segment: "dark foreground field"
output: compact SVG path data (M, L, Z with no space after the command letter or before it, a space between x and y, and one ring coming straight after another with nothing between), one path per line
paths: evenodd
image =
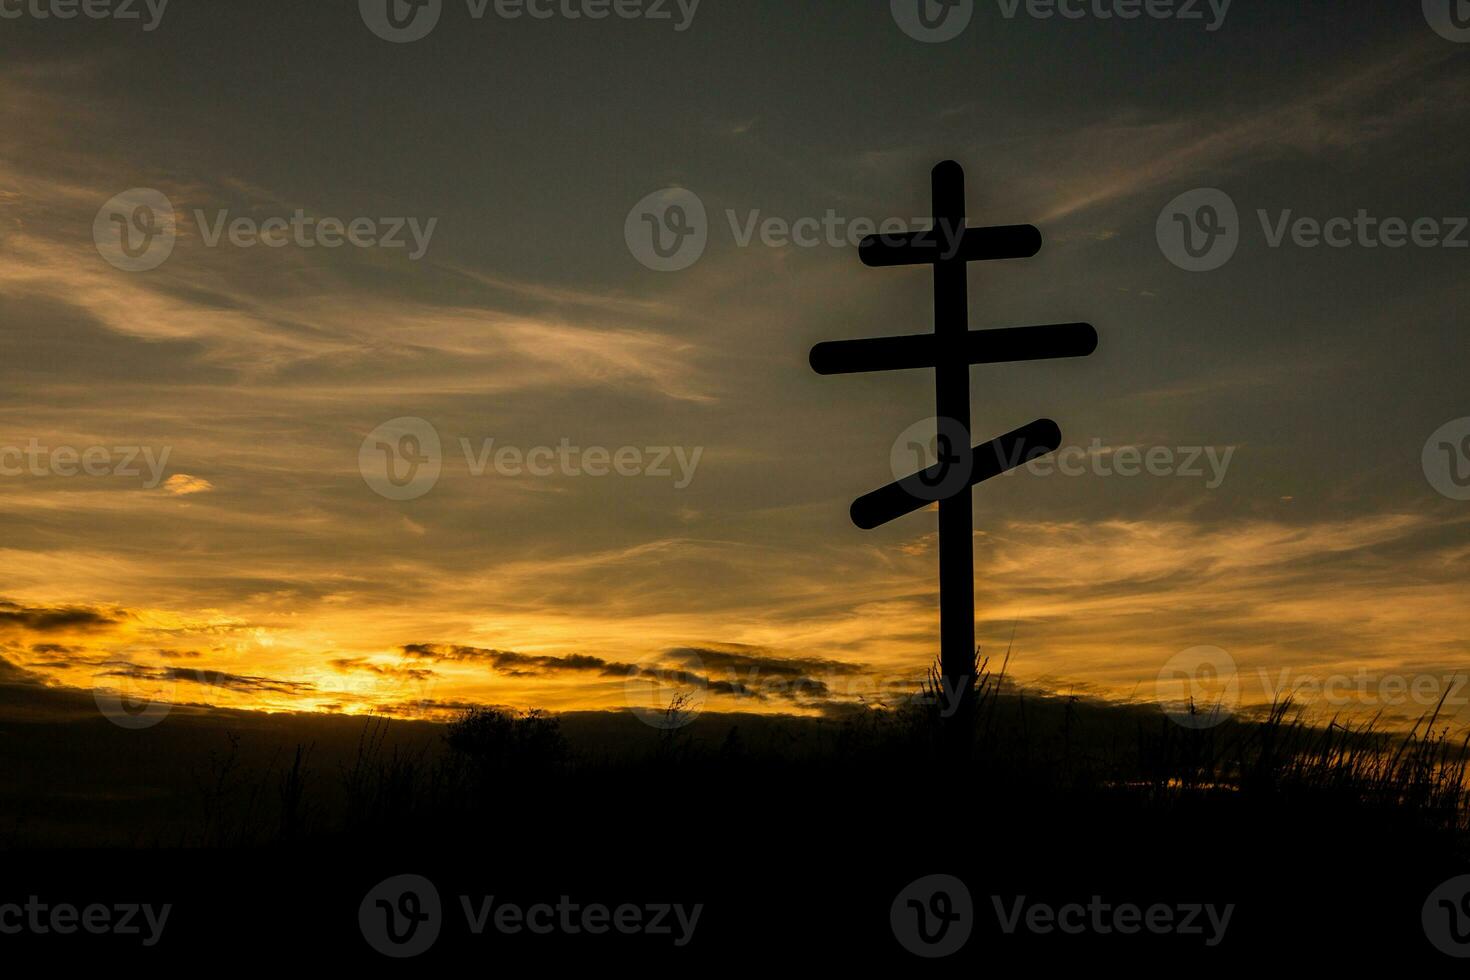
M93 713L60 719L12 711L0 727L0 839L6 849L0 902L171 906L159 936L25 930L0 942L62 957L271 963L286 958L350 964L384 959L369 933L424 915L436 931L414 965L579 961L820 968L852 963L952 970L1049 961L1308 966L1454 962L1435 949L1422 917L1432 890L1468 870L1462 748L1431 727L1407 738L1293 724L1288 713L1196 729L1151 708L990 692L965 758L940 751L930 711L922 707L824 720L707 714L665 731L627 712L535 717L482 712L452 724L177 710L153 728L125 731ZM433 898L380 883L407 874L432 882ZM542 935L515 915L540 904L556 922Z

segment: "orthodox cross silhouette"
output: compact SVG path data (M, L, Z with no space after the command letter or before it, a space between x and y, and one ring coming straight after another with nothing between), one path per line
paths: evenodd
M934 368L938 427L935 465L856 499L850 517L859 528L872 529L938 501L940 597L940 672L944 697L959 700L945 707L952 717L964 714L975 679L974 596L972 486L1056 450L1062 441L1059 426L1048 418L1039 420L971 449L969 366L977 364L1089 356L1099 343L1094 327L1081 323L974 331L969 329L967 267L969 262L1033 257L1043 245L1039 230L1029 225L967 228L964 170L955 161L944 161L932 170L933 226L923 231L866 237L860 244L859 256L869 268L925 264L934 265L934 333L821 343L811 349L810 363L822 375L919 368Z

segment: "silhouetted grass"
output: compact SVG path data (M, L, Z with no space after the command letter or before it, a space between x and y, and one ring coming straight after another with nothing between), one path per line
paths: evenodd
M1376 723L1310 725L1284 701L1257 720L1232 719L1206 728L1182 725L1150 706L1120 708L1073 697L1046 697L1007 689L979 663L967 755L958 760L944 754L944 715L938 698L920 698L899 707L859 710L839 719L769 721L748 734L754 720L705 716L683 726L675 723L688 704L671 703L665 727L646 727L630 748L611 755L592 741L568 739L557 716L479 708L468 710L433 738L405 744L388 740L394 722L366 721L351 760L338 766L336 789L323 785L324 774L306 767L312 749L297 745L285 765L251 776L240 769L234 745L212 758L214 769L200 784L201 806L196 845L225 846L358 838L432 828L435 834L555 819L571 798L634 798L670 792L700 803L735 793L809 793L821 788L927 797L937 792L1019 813L1102 807L1167 814L1222 806L1237 814L1291 813L1329 819L1366 815L1457 838L1470 829L1470 798L1466 791L1467 741L1454 741L1434 712L1407 733L1380 731ZM938 782L919 794L910 788L916 774L938 774ZM267 813L265 785L278 786L275 817Z
M474 707L446 726L384 720L309 722L319 734L310 741L274 745L265 726L250 734L203 728L187 740L221 740L187 765L189 780L173 791L169 768L139 740L147 770L133 780L156 786L158 816L139 827L116 817L119 803L103 803L95 840L113 844L211 847L301 847L399 839L578 835L582 821L674 813L721 833L745 833L775 812L806 808L817 821L844 822L857 812L866 830L931 811L974 814L977 824L1016 831L1085 823L1164 838L1200 825L1259 838L1286 824L1425 836L1457 851L1470 834L1470 796L1466 792L1467 740L1454 738L1436 710L1406 733L1381 729L1378 721L1311 723L1287 700L1254 717L1217 719L1204 709L1174 720L1157 706L1038 694L1014 687L977 657L969 716L961 720L963 751L955 751L956 724L936 675L913 698L894 705L870 705L824 718L692 715L690 701L677 697L648 725L630 712L549 714ZM8 846L26 846L39 818L8 831ZM62 842L87 841L74 817ZM350 746L331 733L359 724ZM115 739L139 734L107 731Z

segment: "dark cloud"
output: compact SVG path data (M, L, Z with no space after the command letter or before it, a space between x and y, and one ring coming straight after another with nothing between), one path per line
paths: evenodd
M84 647L47 643L38 643L31 646L29 651L38 656L26 664L29 668L55 670L83 667L113 667L120 663L116 656L103 652L90 652ZM196 659L203 655L197 650L157 649L152 652L165 659Z
M125 677L156 682L183 682L250 693L304 694L316 690L315 684L248 675L241 675L220 671L192 668L172 667L154 668L139 664L114 662L110 669L101 672L99 676Z
M459 714L474 709L493 707L499 710L511 711L516 710L507 706L494 706L472 701L456 700L425 699L416 701L406 701L375 705L373 710L378 713L394 717L411 718L421 718L427 716L446 716Z
M436 662L473 662L486 664L499 673L512 677L532 677L553 675L559 673L594 673L600 676L614 676L644 678L670 685L705 688L714 693L764 700L759 694L739 682L714 678L679 668L619 662L582 654L559 656L521 654L517 652L455 645L417 643L401 647L407 656L427 659Z
M74 654L65 655L47 655L26 662L25 666L30 669L51 670L65 670L83 667L105 667L117 662L105 656L88 657Z
M768 655L756 647L738 648L752 652L739 652L733 649L719 649L696 647L685 647L668 650L665 656L682 663L699 664L714 671L743 672L798 678L815 674L844 675L860 674L866 671L866 665L820 658L785 658Z
M44 682L41 677L25 667L0 658L0 684L5 686L20 685L28 687L41 686Z
M35 632L92 631L113 628L129 616L126 610L79 606L43 607L39 606L27 606L7 600L0 600L0 627L11 626Z
M83 652L83 648L58 644L48 643L33 644L30 648L33 653L40 654L71 654Z
M712 675L724 676L748 691L758 692L766 698L777 698L805 707L821 707L833 701L845 703L851 699L834 692L825 677L852 678L869 673L868 665L820 658L789 658L770 655L755 647L707 648L685 647L668 650L664 656L688 667L705 669Z
M434 677L436 673L432 669L394 665L375 664L365 658L339 658L328 661L331 667L341 673L364 672L386 677L405 678L416 681L425 681Z
M701 689L711 694L762 702L777 700L803 707L819 708L838 698L827 682L814 675L814 671L845 676L860 674L866 667L814 658L794 659L708 648L677 648L667 651L658 662L637 664L610 660L583 654L560 656L524 654L512 651L449 644L415 643L402 646L405 656L436 662L481 663L508 677L540 677L563 673L594 673L600 676L645 679L669 686Z
M402 646L402 650L406 656L423 659L433 662L475 662L487 664L498 672L511 676L538 676L561 672L593 672L604 675L627 674L641 670L640 665L610 661L589 655L573 654L564 656L530 655L516 652L457 645L415 643Z

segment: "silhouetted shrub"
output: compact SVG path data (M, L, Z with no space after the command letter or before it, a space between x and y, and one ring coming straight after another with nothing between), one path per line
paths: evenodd
M447 726L445 740L450 749L475 770L481 773L509 772L534 773L558 769L567 762L568 748L557 719L537 709L521 714L494 708L477 707L466 710Z

